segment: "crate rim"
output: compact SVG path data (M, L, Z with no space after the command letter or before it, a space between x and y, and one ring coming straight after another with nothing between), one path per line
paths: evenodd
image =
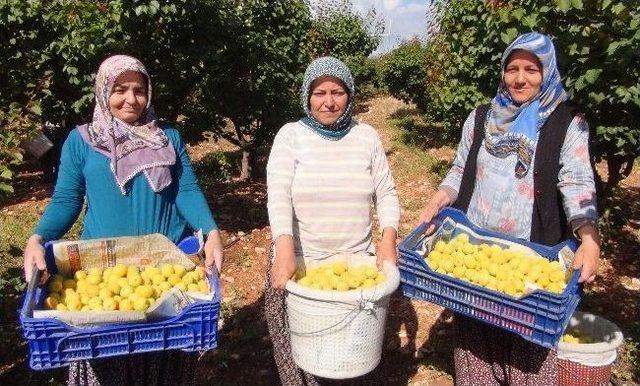
M421 224L409 233L402 241L399 245L399 263L402 263L403 255L408 255L419 262L423 268L446 279L475 286L479 290L487 294L500 293L484 287L479 286L474 283L464 281L449 275L444 275L432 270L426 263L423 257L418 254L411 246L417 239L423 235L428 226L436 222L441 222L448 218L462 224L471 229L479 235L499 238L531 248L542 256L550 260L552 257L556 257L561 249L568 246L573 252L578 248L578 241L575 239L569 239L553 246L548 246L535 243L497 232L484 229L479 227L471 222L462 211L451 207L444 207L432 221ZM512 299L521 300L529 298L534 294L550 297L554 302L561 302L573 294L566 293L577 284L581 292L581 287L578 283L581 271L580 269L575 269L570 280L561 294L555 294L551 292L540 289L535 290L520 298L515 298L507 294L504 294Z
M444 280L457 283L463 283L468 286L472 286L477 290L483 293L494 296L499 293L502 296L506 296L513 300L530 300L538 296L543 296L548 297L556 303L562 304L573 294L569 293L569 289L577 286L579 292L580 290L578 283L580 273L578 270L574 271L570 280L561 294L557 294L541 289L536 289L519 298L516 298L508 294L499 292L479 285L475 283L462 280L449 275L440 273L431 269L417 253L402 251L399 257L399 265L410 266L413 270L416 267L411 267L412 264L403 261L403 254L410 254L414 260L419 260L422 268Z

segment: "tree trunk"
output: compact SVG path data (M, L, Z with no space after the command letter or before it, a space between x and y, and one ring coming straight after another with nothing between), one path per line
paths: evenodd
M249 147L245 147L242 151L241 169L240 178L241 181L246 181L250 179L252 171L252 163L251 161L252 155Z
M596 167L597 163L595 157L592 155L590 160L592 169L594 176L594 180L596 192L596 196L598 208L601 210L606 206L606 202L604 192L606 183L603 177Z

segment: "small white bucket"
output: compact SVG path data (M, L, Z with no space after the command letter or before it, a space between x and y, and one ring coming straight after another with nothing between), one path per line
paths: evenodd
M400 278L398 268L386 261L381 269L387 280L376 287L342 292L317 290L301 286L290 280L287 285L286 305L290 331L292 355L295 363L305 371L321 377L335 379L344 379L356 377L366 374L373 370L380 362L385 329L386 317L390 296L398 287ZM350 265L370 264L375 266L376 256L350 255L337 255L318 263L322 264L332 261L345 261Z
M611 367L617 357L617 350L624 341L623 334L615 324L599 316L582 312L575 312L569 322L567 330L574 328L579 330L584 334L592 338L595 343L579 344L559 342L557 349L559 385L563 386L578 385L595 385L608 384L611 373Z

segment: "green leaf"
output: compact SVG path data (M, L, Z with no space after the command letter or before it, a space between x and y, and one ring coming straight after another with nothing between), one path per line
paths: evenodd
M555 0L556 2L556 4L561 11L564 12L568 11L571 7L572 0Z
M584 77L587 82L591 84L595 83L602 72L604 70L600 69L590 69L585 72Z
M519 20L523 18L524 17L526 13L524 9L522 8L515 8L511 10L511 14L512 16L515 20Z
M135 14L138 16L139 16L147 11L147 6L143 5L138 5L134 10Z
M1 173L0 174L0 178L6 179L10 179L14 176L13 175L12 171L7 168Z
M40 103L34 103L30 108L31 112L39 116L43 115L42 114L42 111Z
M160 9L160 5L158 1L156 0L152 0L149 4L150 15L151 14L156 14L159 9Z
M612 41L607 48L607 53L609 56L613 55L621 44L621 42L619 41Z
M500 34L501 38L504 43L509 44L516 38L518 34L518 30L515 28L510 28Z
M498 9L498 15L500 19L503 23L505 23L509 21L510 12L509 11L506 7L503 7Z
M522 19L522 21L523 25L532 29L537 26L538 21L537 18L537 14L531 14L526 16Z
M625 4L620 2L613 5L611 9L614 14L618 15L623 12L626 8Z
M589 97L595 102L599 104L600 103L605 99L605 94L602 92L591 92L590 94L589 92Z
M14 193L14 190L12 186L8 184L4 183L0 183L0 191L2 191L6 193Z
M583 9L583 1L581 0L571 0L571 5L572 3L573 8L580 9L580 10Z

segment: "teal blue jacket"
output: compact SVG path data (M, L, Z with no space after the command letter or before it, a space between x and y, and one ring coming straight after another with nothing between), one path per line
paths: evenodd
M127 195L120 192L110 168L110 160L104 155L92 148L82 137L78 129L72 131L65 142L62 150L59 173L52 199L34 231L47 241L59 239L68 231L78 217L86 200L86 209L81 239L142 235L160 232L176 243L196 230L201 229L205 235L217 226L198 183L183 142L177 130L166 127L165 132L176 152L176 163L171 167L172 181L171 185L157 193L152 190L142 172L127 183Z

